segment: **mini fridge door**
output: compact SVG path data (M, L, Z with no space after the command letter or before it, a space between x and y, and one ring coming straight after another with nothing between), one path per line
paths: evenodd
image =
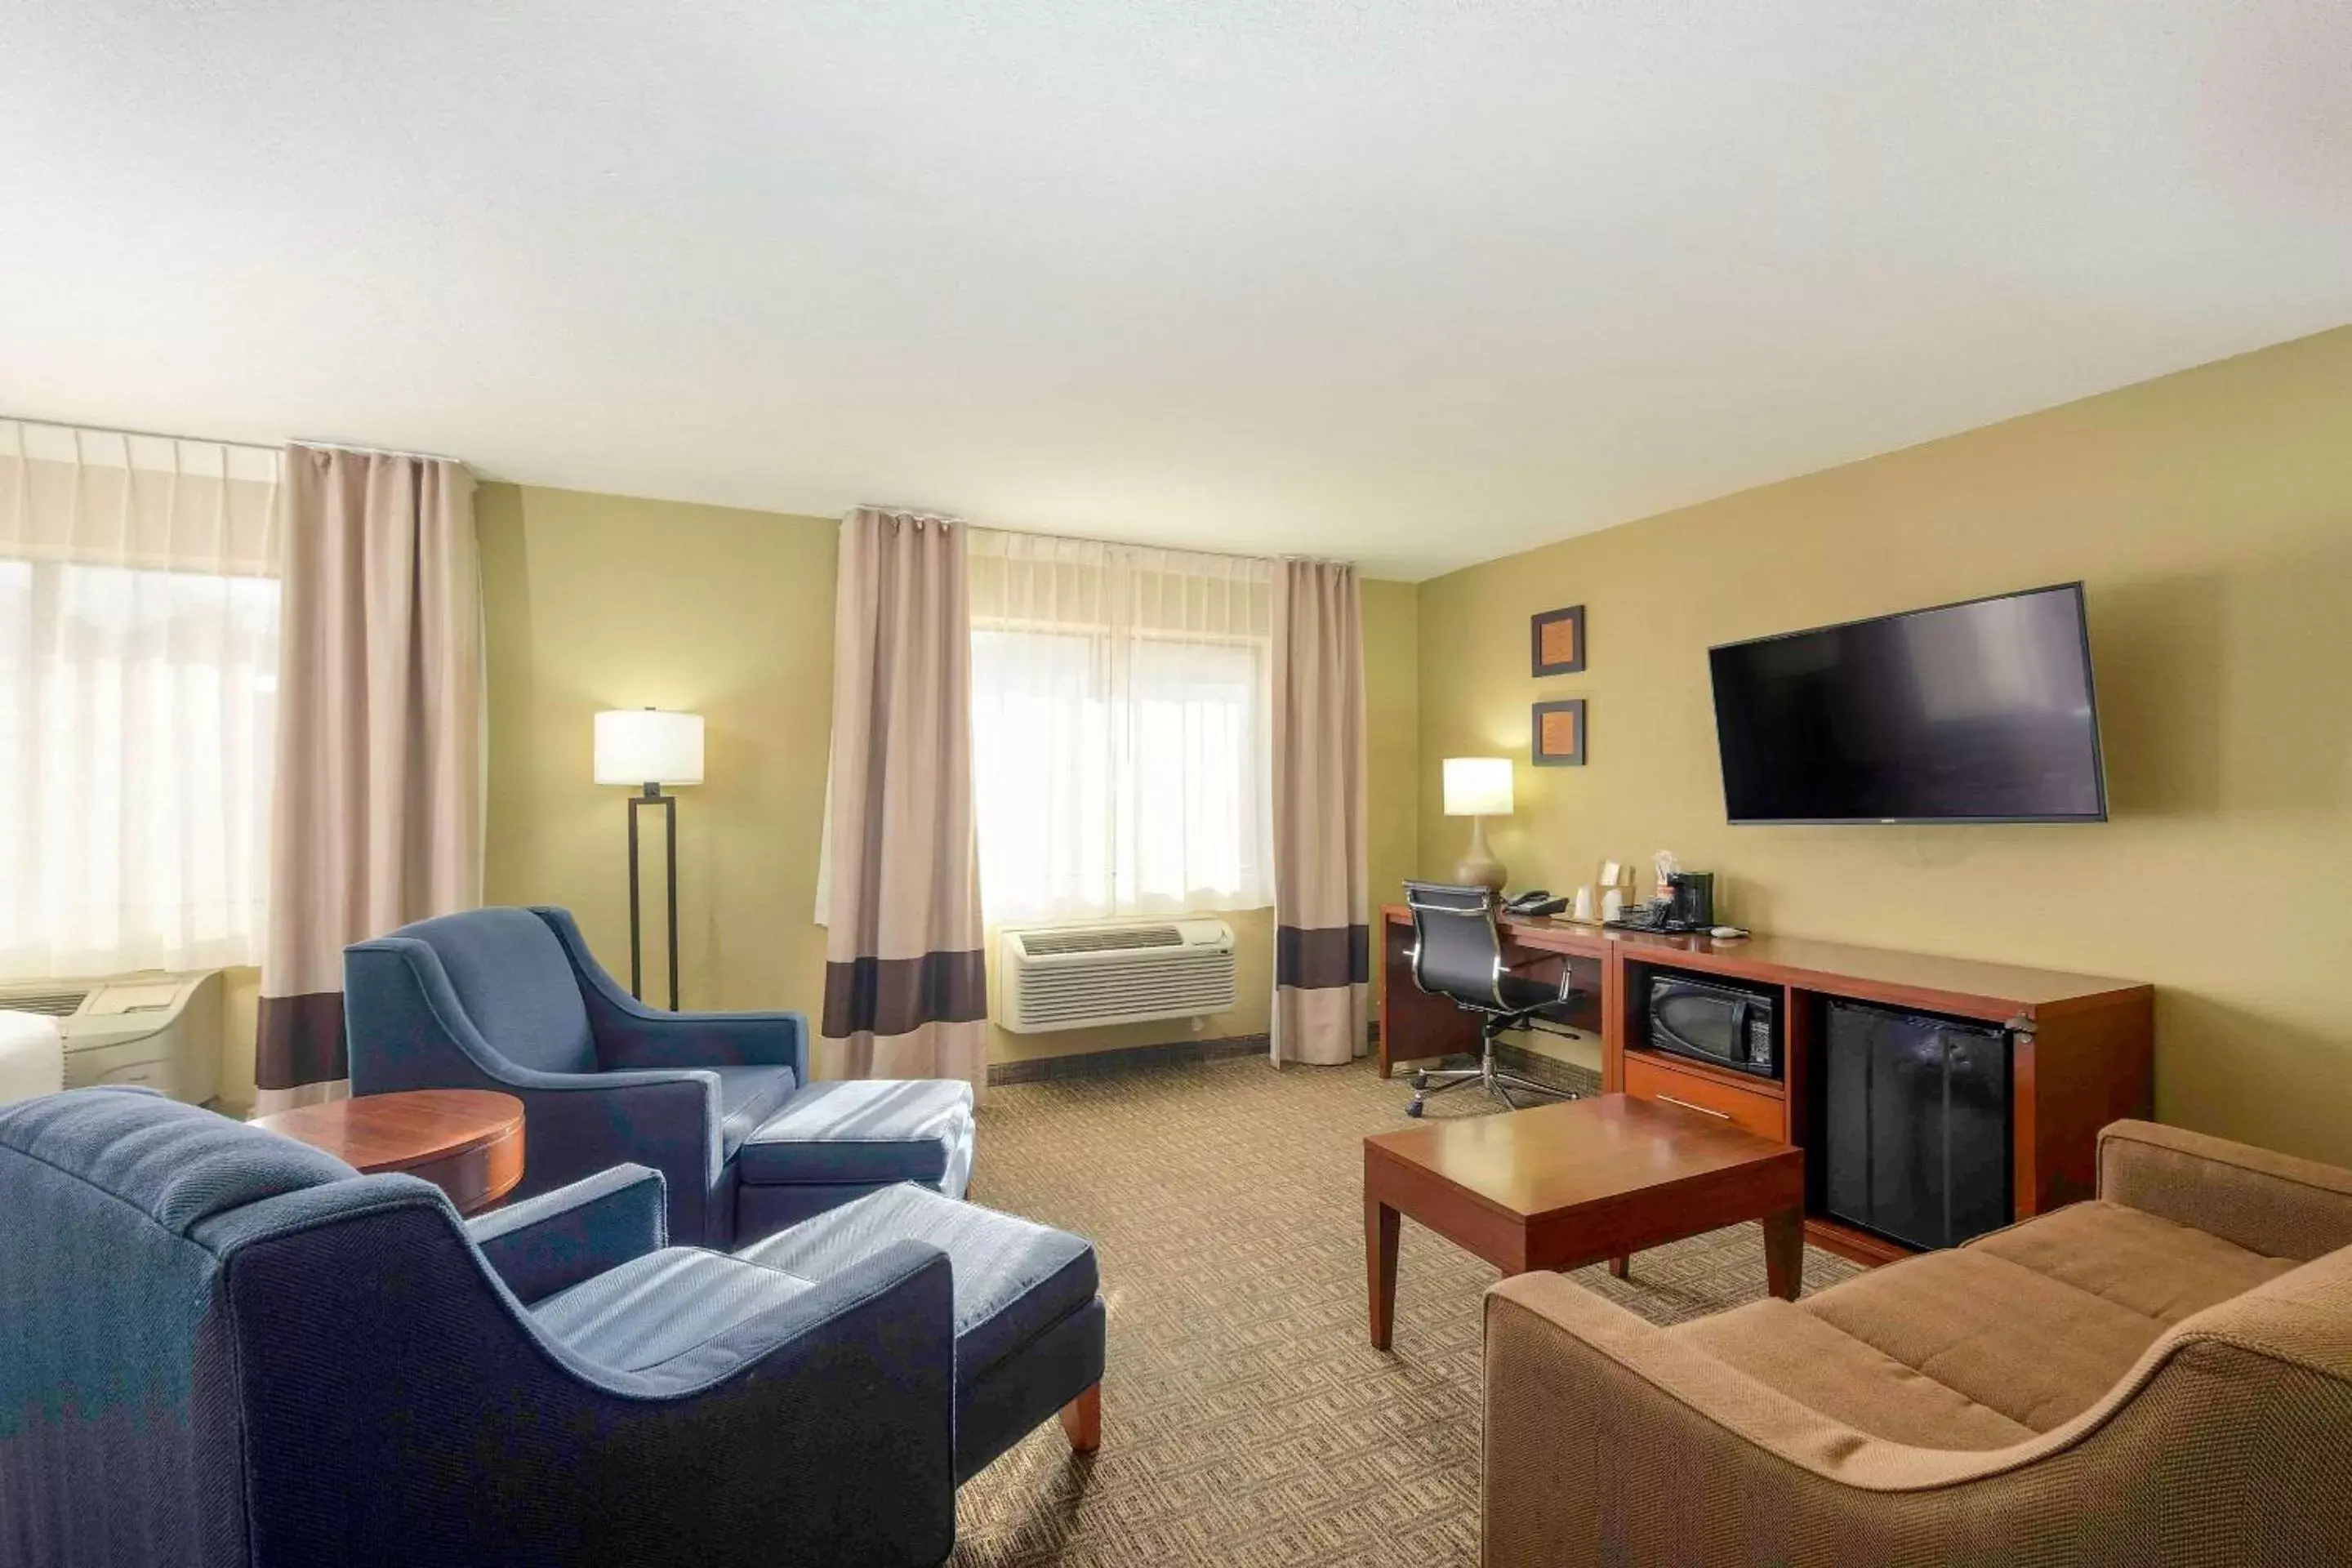
M1832 1000L1830 1005L1822 1124L1823 1206L1831 1215L1920 1247L1948 1247L2008 1223L2010 1212L2010 1068L2008 1036L1996 1028Z

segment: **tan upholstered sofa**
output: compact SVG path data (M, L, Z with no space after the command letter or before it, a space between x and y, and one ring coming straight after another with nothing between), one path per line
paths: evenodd
M2117 1122L2100 1136L2097 1197L1944 1251L1884 1267L1793 1304L1769 1300L1664 1331L1558 1275L1526 1275L1495 1286L1486 1301L1483 1540L1487 1568L1596 1563L2325 1564L2352 1562L2352 1173L2148 1123Z

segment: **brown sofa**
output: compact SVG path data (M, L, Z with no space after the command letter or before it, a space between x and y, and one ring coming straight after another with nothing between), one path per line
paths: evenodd
M1794 1304L1769 1300L1664 1331L1557 1275L1526 1275L1499 1283L1486 1298L1483 1558L1489 1568L1604 1563L2319 1564L2352 1562L2352 1173L2136 1121L2110 1125L2099 1138L2097 1197L1948 1250L1888 1265Z

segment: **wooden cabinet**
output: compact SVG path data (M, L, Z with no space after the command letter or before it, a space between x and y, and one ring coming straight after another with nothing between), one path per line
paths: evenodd
M1562 921L1504 918L1512 963L1531 963L1554 954L1599 970L1603 1088L1653 1099L1673 1099L1811 1151L1819 1147L1818 1115L1829 999L1843 998L1992 1023L2008 1031L2011 1046L2011 1207L2019 1220L2094 1194L2096 1133L2108 1121L2153 1114L2153 986L2141 983L1840 943L1765 936L1720 943L1708 937L1611 932ZM1655 970L1717 975L1773 987L1782 1002L1783 1077L1777 1084L1644 1050L1637 1035L1638 999ZM1391 905L1384 912L1385 957L1380 1067L1386 1077L1393 1061L1476 1048L1477 1026L1471 1016L1419 992L1410 975L1410 911ZM1902 1255L1904 1247L1813 1214L1808 1218L1808 1239L1866 1262Z

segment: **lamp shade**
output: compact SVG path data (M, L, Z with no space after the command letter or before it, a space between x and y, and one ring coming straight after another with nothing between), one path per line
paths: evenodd
M649 784L698 784L704 781L704 720L698 714L642 709L600 711L594 717L594 781L600 784L637 785Z
M1460 757L1443 760L1444 812L1450 816L1507 816L1513 811L1513 779L1511 760L1504 757Z

